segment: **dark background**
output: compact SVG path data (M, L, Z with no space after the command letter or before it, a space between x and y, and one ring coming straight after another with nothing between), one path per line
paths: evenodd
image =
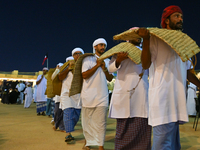
M49 68L54 68L58 62L65 62L66 57L71 56L71 51L76 47L81 47L85 52L90 53L92 52L92 44L95 39L102 37L106 39L108 44L107 49L112 47L119 43L118 41L113 41L113 36L135 26L142 27L160 27L160 21L162 12L164 8L170 5L178 5L182 9L184 18L183 28L184 28L183 32L187 34L200 45L200 39L199 35L200 31L200 12L199 8L200 4L200 0L179 0L177 1L146 0L88 0L18 0L0 0L0 52L0 71L8 71L19 70L19 72L37 72L46 66L46 61L44 66L42 66L42 62L46 53L48 52L49 58ZM196 68L196 69L200 69L200 62L198 62ZM197 57L200 61L200 54L197 54Z

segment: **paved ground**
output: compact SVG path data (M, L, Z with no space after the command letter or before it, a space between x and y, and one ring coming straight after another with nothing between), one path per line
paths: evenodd
M49 150L58 150L62 149L71 150L81 150L84 143L84 137L82 133L81 120L78 123L73 134L76 139L76 143L72 145L69 145L64 142L65 133L58 131L53 131L52 126L50 123L51 119L46 116L36 116L36 110L34 102L29 109L24 109L22 105L9 105L0 103L0 150L44 150L48 149ZM200 124L196 132L192 127L194 118L190 118L190 122L184 125L180 125L180 130L182 150L200 150ZM105 147L106 150L114 150L114 143L115 129L116 123L114 119L108 119L107 124ZM92 147L93 150L97 150L99 147Z

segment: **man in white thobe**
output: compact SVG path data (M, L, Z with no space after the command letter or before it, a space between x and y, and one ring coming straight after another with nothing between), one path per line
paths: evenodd
M52 111L53 111L51 124L54 126L53 129L56 130L58 126L61 131L63 129L64 131L64 125L62 119L63 121L62 113L62 109L59 109L60 101L60 97L59 95L55 95L53 98L54 103L54 107ZM57 63L56 69L53 73L51 77L52 82L54 79L60 71L60 67L64 64L63 63L59 63L58 65Z
M117 75L112 96L110 106L109 113L109 117L117 119L116 131L115 142L115 150L119 150L123 149L130 150L134 149L149 150L151 149L151 126L148 125L148 70L143 71L142 64L137 65L127 57L128 53L124 52L121 52L116 55L114 55L109 63L109 72L113 73L117 71ZM138 49L142 50L139 46L141 42L141 38L136 38L128 42L135 44ZM143 75L141 79L140 77L141 72ZM136 29L136 27L130 29Z
M37 90L37 85L34 85L33 90L34 88L33 93L34 104L35 103L36 103Z
M89 56L84 58L82 64L82 69L83 85L81 93L82 103L82 121L83 133L85 137L86 141L85 145L84 146L88 147L93 145L97 145L99 146L99 150L103 150L106 128L106 118L108 103L108 95L107 80L111 81L113 77L111 73L110 75L107 69L107 68L109 61L109 59L99 61L98 59L104 52L107 45L107 43L104 38L100 38L96 40L95 40L93 44L93 51L95 54L95 56Z
M37 114L38 116L41 115L40 113L42 112L42 116L43 115L45 116L46 106L47 98L45 94L45 93L47 86L47 79L45 77L46 73L47 75L48 69L49 68L44 67L43 69L43 73L42 75L38 75L36 83L37 87L36 98L36 102Z
M24 92L25 96L25 99L24 108L29 108L33 99L33 92L31 86L31 84L29 83L27 83L27 87Z
M186 88L186 79L200 87L200 83L194 74L191 73L190 68L191 65L189 61L183 62L177 53L168 45L160 39L152 35L150 37L148 29L141 28L137 32L143 39L143 48L141 57L142 65L144 69L149 69L149 124L153 126L153 143L152 150L162 150L166 149L177 150L181 149L180 143L179 128L179 123L188 122L188 116L186 106ZM173 5L164 9L162 16L161 22L162 28L165 28L169 30L182 30L183 19L182 10L177 6Z
M66 133L65 142L69 143L67 144L74 143L74 137L72 136L72 132L73 132L76 125L80 117L81 110L80 101L80 93L69 97L69 91L71 87L71 83L73 78L73 74L72 71L74 67L73 68L75 60L75 63L78 59L80 55L84 54L84 51L80 48L76 48L72 50L72 55L74 60L70 62L68 67L63 71L59 73L59 80L62 80L62 86L60 98L60 106L63 111L63 120L65 128Z
M196 114L196 105L195 98L197 98L196 93L197 88L195 84L194 86L194 84L190 82L188 86L187 93L187 107L188 115L193 116L197 115Z
M25 85L21 80L16 86L17 89L20 94L19 97L19 102L20 100L22 105L23 103L24 93L23 92L25 88Z

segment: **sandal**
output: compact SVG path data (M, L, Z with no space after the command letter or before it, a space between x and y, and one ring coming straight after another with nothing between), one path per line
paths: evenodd
M65 142L70 142L74 140L74 138L71 134L65 137Z

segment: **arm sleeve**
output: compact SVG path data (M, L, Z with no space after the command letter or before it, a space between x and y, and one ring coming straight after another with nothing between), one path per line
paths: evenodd
M89 57L85 57L82 62L82 73L92 68L94 66L90 65L90 58L92 57L87 56ZM95 63L94 67L96 65Z
M193 69L193 66L191 62L191 58L190 60L187 60L187 70Z
M24 92L24 94L27 94L27 87Z
M36 82L41 79L41 75L38 75Z
M108 69L109 73L113 73L117 71L121 66L121 63L120 65L117 69L115 65L116 59L116 55L114 55L111 59L109 63Z
M54 80L54 79L58 74L60 71L59 69L56 69L53 73L51 77L52 80Z
M151 62L155 61L157 56L158 48L158 42L156 37L152 35L151 34L150 41L150 48L151 58Z

